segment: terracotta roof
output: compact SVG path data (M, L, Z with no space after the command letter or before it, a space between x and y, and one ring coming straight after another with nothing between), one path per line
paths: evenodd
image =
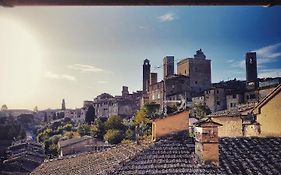
M59 147L64 147L77 143L90 139L94 139L90 136L82 136L84 137L73 138L65 140L60 140L58 143Z
M280 84L269 94L259 103L258 104L258 105L254 107L255 108L251 110L253 111L251 112L260 113L260 108L262 107L274 97L279 93L280 93L281 89L281 84Z
M206 118L199 120L199 121L194 123L194 126L200 126L198 127L203 126L222 126L222 124L215 122L209 117L210 118Z
M44 163L35 170L32 174L42 174L47 175L52 174L67 175L78 174L151 174L225 174L280 174L281 170L281 151L280 147L281 143L281 138L255 138L251 137L231 138L222 138L219 140L220 156L220 167L218 168L212 165L201 164L194 152L195 148L194 143L192 139L179 139L173 135L150 145L121 145L103 152L80 155L76 157L60 160L55 160Z
M55 174L62 175L72 175L91 174L95 175L102 174L107 174L111 171L120 163L125 160L130 158L143 149L148 146L144 144L139 145L133 144L129 144L127 145L119 145L113 148L108 149L100 152L85 153L77 155L46 161L34 170L31 174L34 175L57 175Z
M223 110L214 112L207 116L212 117L219 117L223 116L232 117L236 117L241 115L245 115L245 112L249 111L249 112L254 108L256 104L254 103L249 103L245 104L241 104L237 106L237 107L230 110Z
M220 141L220 167L218 168L211 165L202 165L194 153L194 144L191 142L186 142L178 140L168 139L157 142L152 146L145 150L129 161L119 166L112 174L187 174L279 174L281 171L281 150L280 148L281 138L222 138Z

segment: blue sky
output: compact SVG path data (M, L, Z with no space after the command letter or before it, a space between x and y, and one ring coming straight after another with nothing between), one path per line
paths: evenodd
M0 104L6 104L11 108L33 108L36 104L40 109L60 107L61 98L65 98L67 107L81 107L83 100L90 100L102 92L106 92L116 95L120 94L122 85L129 86L129 90L134 91L141 89L142 85L142 62L146 58L151 60L152 70L158 72L158 82L161 78L163 70L153 68L162 64L162 58L167 55L174 55L177 62L184 58L193 56L201 47L207 57L212 60L212 82L236 78L245 80L244 56L247 51L258 51L258 65L259 77L281 76L281 7L266 8L262 7L15 7L15 8L0 8L0 34L5 39L0 40L0 51L1 69L1 78L5 85L1 84L1 94Z

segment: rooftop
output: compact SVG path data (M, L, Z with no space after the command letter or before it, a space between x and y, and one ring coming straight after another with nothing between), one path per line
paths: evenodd
M219 142L220 152L220 167L218 168L212 165L201 164L194 152L194 144L192 139L181 139L178 137L172 137L170 136L162 139L155 143L148 145L138 145L134 144L130 145L121 145L103 152L86 154L80 155L76 157L66 159L49 161L44 163L35 170L32 174L61 174L120 174L279 174L281 171L281 138L253 138L248 137L232 138L221 138Z

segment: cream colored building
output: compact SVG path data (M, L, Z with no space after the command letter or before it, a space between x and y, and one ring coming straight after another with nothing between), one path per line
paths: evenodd
M281 136L281 84L278 86L269 94L254 108L252 112L256 115L256 120L260 125L261 136Z

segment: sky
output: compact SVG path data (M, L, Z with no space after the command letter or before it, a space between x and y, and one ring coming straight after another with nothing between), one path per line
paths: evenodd
M245 53L249 51L256 51L258 60L258 77L272 77L281 76L281 7L202 7L28 7L0 8L0 104L7 104L8 108L24 108L33 109L36 105L40 110L48 108L60 108L62 99L65 99L67 108L82 107L84 100L91 100L101 93L105 92L115 95L120 95L122 86L128 86L130 92L142 89L142 68L143 60L147 58L151 61L152 71L158 73L158 82L162 77L163 71L161 66L163 57L170 55L175 56L175 63L186 57L192 57L200 47L208 58L212 60L212 83L235 78L245 80L245 67L244 63Z

